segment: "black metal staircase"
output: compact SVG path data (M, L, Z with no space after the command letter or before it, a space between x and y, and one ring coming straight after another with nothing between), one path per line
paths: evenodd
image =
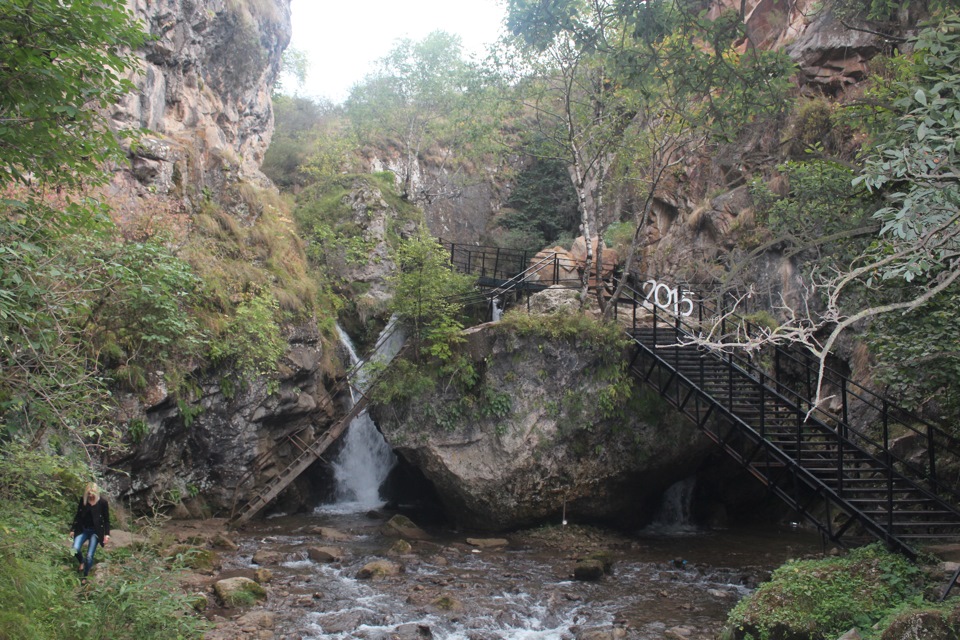
M924 425L927 445L939 445L925 452L923 464L895 455L891 447L887 421L879 426L880 436L869 436L846 423L846 403L841 417L826 413L813 405L813 399L782 383L744 357L707 349L695 343L704 310L695 304L689 319L644 301L646 297L632 290L626 304L634 307L629 334L635 344L630 370L701 428L703 432L831 540L838 542L864 532L913 557L918 543L925 540L956 539L960 534L960 512L956 493L946 489L936 475L936 462L956 464L960 457L960 443L931 425Z

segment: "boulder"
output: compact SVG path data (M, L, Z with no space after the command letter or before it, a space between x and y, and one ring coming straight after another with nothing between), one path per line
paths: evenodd
M335 547L308 547L307 552L309 558L315 562L322 563L342 562L344 557L343 550Z
M224 605L229 607L248 606L266 598L266 592L261 585L246 577L234 577L217 581L214 585L214 590L218 598Z
M579 581L599 581L605 574L603 562L597 559L591 558L586 558L578 561L575 566L574 571L574 578Z
M284 554L274 551L263 549L259 549L252 555L252 563L263 566L268 565L277 565L283 562L285 558Z
M503 547L507 546L510 542L504 538L467 538L466 542L471 545L476 547L485 549Z
M370 561L362 567L357 573L356 578L360 580L366 580L371 579L373 580L396 576L404 571L403 565L387 560L381 560Z
M421 529L408 518L398 514L390 518L381 528L381 532L384 536L391 537L397 537L418 540L429 540L431 536Z
M713 448L709 440L688 420L672 410L655 394L641 394L628 411L604 417L597 408L597 400L612 384L596 372L618 366L626 356L579 337L514 330L508 314L501 323L482 325L465 333L464 355L470 358L481 377L467 395L451 384L440 384L404 406L370 409L387 441L397 453L426 476L435 489L448 515L464 528L495 533L560 520L564 510L571 521L604 520L615 525L632 525L652 515L662 493L673 483L694 473ZM563 324L562 313L556 319L547 321ZM401 530L393 535L411 537Z

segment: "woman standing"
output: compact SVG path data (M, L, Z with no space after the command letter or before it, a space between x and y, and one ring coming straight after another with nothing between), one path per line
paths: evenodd
M77 509L70 533L76 558L79 563L79 571L83 572L82 582L85 582L94 561L95 552L98 544L106 546L110 538L109 508L106 499L101 498L98 486L94 483L90 483L86 487ZM88 543L86 559L81 552L84 542Z

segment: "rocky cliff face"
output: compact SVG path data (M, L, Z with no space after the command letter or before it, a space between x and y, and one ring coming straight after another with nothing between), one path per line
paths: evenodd
M273 188L258 170L274 129L270 95L290 33L290 0L130 0L129 6L154 38L138 53L143 65L133 79L138 89L115 107L110 119L118 130L141 128L147 130L139 145L130 149L130 167L118 168L112 185L121 216L149 216L153 212L175 213L186 234L202 205L211 201L245 226L257 225L257 215L234 196L243 183L267 189ZM262 378L240 388L224 382L224 371L201 374L196 401L179 400L169 394L158 371L146 393L123 397L120 420L140 424L140 440L127 458L110 462L127 473L114 477L115 490L137 508L175 503L180 498L193 515L230 510L237 498L244 499L255 484L267 481L299 452L296 442L308 441L342 409L326 390L322 362L336 358L325 352L316 326L288 327L289 349L280 365L278 379L270 386ZM313 488L303 479L285 497L292 506L302 503Z
M168 194L187 207L204 194L221 190L227 183L243 180L266 184L259 167L272 135L273 117L270 95L280 66L280 57L290 38L290 0L129 0L129 6L153 38L138 55L143 62L140 71L133 79L139 91L131 94L110 114L117 129L142 128L149 130L141 144L130 151L132 170L117 173L118 193L148 197Z

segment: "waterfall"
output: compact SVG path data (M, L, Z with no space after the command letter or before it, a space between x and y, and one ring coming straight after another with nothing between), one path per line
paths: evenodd
M342 513L363 511L380 507L385 503L380 494L380 489L396 462L396 457L367 411L363 410L351 422L345 433L342 446L332 465L335 484L333 504L322 507L324 511L333 511ZM398 329L396 318L391 318L374 347L373 353L365 362L392 360L402 345L404 336ZM337 325L337 331L353 365L360 362L349 336ZM355 401L354 391L363 391L368 384L361 363L354 383L351 387L351 399Z
M696 480L696 476L691 476L672 485L665 491L661 499L661 503L652 523L645 528L643 532L657 535L670 534L695 533L697 529L692 520L692 505Z
M503 312L502 309L502 302L500 298L495 297L490 300L491 310L491 320L494 322L498 322L501 320Z

